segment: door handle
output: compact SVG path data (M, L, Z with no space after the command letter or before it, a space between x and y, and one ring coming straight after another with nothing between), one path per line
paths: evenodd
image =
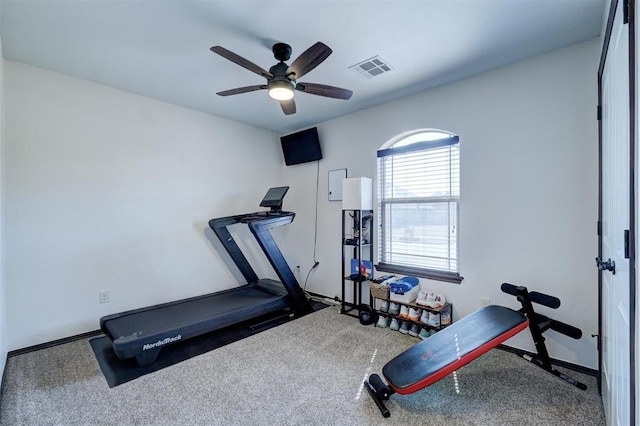
M615 261L611 260L610 257L607 261L603 261L598 257L595 258L598 269L602 271L605 270L611 271L615 276Z

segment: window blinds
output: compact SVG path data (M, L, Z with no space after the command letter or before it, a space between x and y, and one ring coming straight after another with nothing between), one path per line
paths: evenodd
M459 148L457 135L449 138L432 141L418 142L408 145L388 148L378 151L378 166L380 234L378 251L379 263L383 266L407 267L453 273L458 273L458 254L459 170Z

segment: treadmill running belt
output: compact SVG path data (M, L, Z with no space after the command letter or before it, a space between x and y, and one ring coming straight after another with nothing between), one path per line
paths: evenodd
M144 309L135 310L119 314L113 317L104 317L101 327L113 341L113 349L121 359L131 358L149 349L159 349L164 345L173 343L272 312L284 309L288 306L286 293L280 294L272 293L254 285L247 285L237 288Z

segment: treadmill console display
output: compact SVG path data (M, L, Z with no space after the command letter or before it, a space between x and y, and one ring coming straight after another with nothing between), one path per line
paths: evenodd
M270 188L263 199L260 204L261 207L269 207L273 211L280 211L282 208L283 199L289 188L287 185L282 187L276 187Z

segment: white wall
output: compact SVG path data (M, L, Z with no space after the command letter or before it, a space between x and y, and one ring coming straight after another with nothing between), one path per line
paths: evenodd
M15 349L97 329L100 316L231 287L237 282L210 241L209 218L255 210L268 187L282 184L282 156L277 135L267 131L7 60L5 64L6 96L6 286L8 305L8 348ZM110 289L111 303L98 304L98 291Z
M634 402L636 413L636 419L640 411L640 399L637 394L640 390L640 340L638 336L640 328L640 290L638 292L640 280L640 268L638 268L638 251L636 248L636 300L632 300L631 303L635 303L636 323L635 371L636 378L635 383L635 387L636 397ZM638 89L640 82L640 75L638 69L640 54L640 45L636 37L635 46L636 50L635 54L636 84L636 118L636 134L633 135L636 155L635 161L637 170L640 163L639 141L637 127L640 122L640 104L638 101ZM634 175L636 191L635 195L636 199L636 217L634 218L636 230L635 241L640 241L640 218L638 214L640 211L640 195L638 192L640 182L637 171ZM640 28L640 17L637 8L633 8L635 15L634 19L635 25L635 32L637 35Z
M6 312L7 306L5 291L4 232L4 188L5 158L4 152L5 140L4 100L5 87L4 82L4 59L2 49L2 41L0 37L0 378L4 371L7 351L7 316Z
M489 297L493 303L517 307L516 299L500 292L500 283L508 282L555 295L562 300L561 309L551 312L542 306L541 311L581 328L585 336L578 342L551 332L546 334L548 346L553 357L597 369L596 343L589 335L597 332L597 271L593 263L598 251L596 231L598 186L597 153L597 68L600 47L599 40L595 39L407 98L317 125L325 158L320 163L320 193L318 251L319 266L307 290L330 296L340 294L340 227L341 203L327 201L327 171L347 167L349 177L364 176L376 178L376 149L399 133L418 128L439 128L458 133L461 141L461 205L460 224L462 285L423 280L421 287L441 292L454 304L454 318L460 318L479 308L481 297ZM289 263L311 267L313 240L313 204L308 202L306 191L300 188L286 206L300 213L295 237L286 243ZM315 163L285 168L285 182L298 183L310 192L315 182ZM534 350L526 332L510 340L509 345Z
M6 283L10 350L94 329L101 315L228 287L234 278L204 233L209 218L254 209L267 187L283 183L292 186L284 207L297 213L295 222L275 234L291 266L301 265L300 282L313 263L316 163L284 167L276 134L6 60ZM597 366L595 343L588 336L597 331L597 275L593 261L597 251L597 123L595 119L598 43L596 39L490 72L469 79L318 125L325 158L320 162L317 259L320 263L307 289L330 296L340 293L340 203L327 201L327 171L347 167L349 176L375 176L375 150L394 135L416 128L435 127L455 132L461 136L461 273L466 279L459 285L423 280L422 287L443 292L454 305L456 320L478 308L480 297L490 297L493 303L516 307L516 300L499 292L500 283L507 281L561 297L563 305L553 316L582 328L585 337L577 342L550 332L546 337L552 356L593 368ZM529 337L523 332L509 344L533 350ZM98 305L97 292L109 288L112 302Z

